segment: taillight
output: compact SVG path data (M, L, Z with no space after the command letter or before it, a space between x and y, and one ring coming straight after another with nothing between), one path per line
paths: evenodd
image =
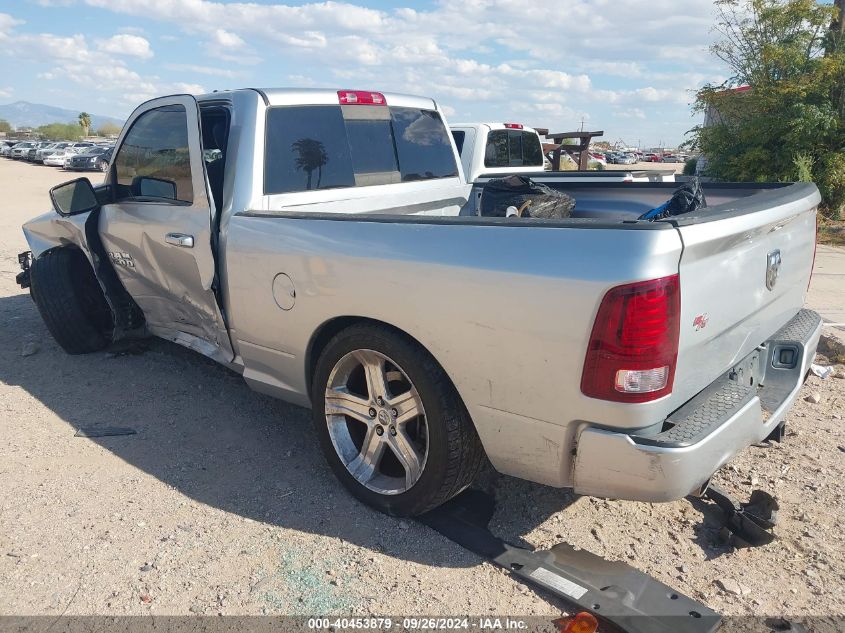
M383 94L376 92L341 90L337 92L340 105L373 105L382 106L386 105L386 100Z
M606 293L599 308L589 341L581 383L581 392L590 397L619 402L648 402L671 393L677 356L680 310L680 289L678 274L661 278L618 286Z
M503 123L504 127L508 129L514 129L521 130L525 127L521 124L517 123Z

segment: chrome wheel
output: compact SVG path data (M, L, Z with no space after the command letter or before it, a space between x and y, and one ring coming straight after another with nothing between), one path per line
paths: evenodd
M416 484L424 471L429 449L427 420L422 402L417 390L404 371L394 361L377 351L362 349L349 352L337 362L330 373L325 393L325 418L332 445L348 472L366 488L379 494L394 495L406 492Z

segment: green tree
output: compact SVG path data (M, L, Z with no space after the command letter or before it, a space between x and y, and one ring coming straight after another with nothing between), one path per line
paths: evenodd
M91 124L91 115L86 112L81 112L78 117L78 121L80 126L84 131L84 135L87 136L89 132Z
M106 122L97 129L96 132L99 136L109 137L108 136L118 135L122 128L118 125L108 122Z
M720 179L750 181L786 181L806 177L807 168L812 165L812 177L822 193L824 212L837 219L845 208L845 50L837 6L809 0L715 0L719 15L716 30L722 37L710 50L731 68L734 76L722 86L707 86L697 93L696 108L708 113L706 124L691 130L693 145L707 157L707 174ZM751 87L741 92L729 89L737 86Z
M8 133L12 131L12 127L10 123L4 119L0 119L0 132L4 133Z
M69 123L65 124L61 123L52 123L38 127L36 131L42 138L50 140L56 140L79 141L84 135L84 130L77 124Z

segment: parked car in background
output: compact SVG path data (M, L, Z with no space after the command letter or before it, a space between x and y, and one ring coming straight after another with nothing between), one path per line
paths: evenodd
M45 141L35 142L34 146L30 148L26 154L25 159L29 162L35 162L37 159L37 152L42 149L46 148L52 144L52 142Z
M104 172L108 172L113 152L113 146L107 148L107 151L100 155L97 160L95 168L99 171Z
M43 164L45 157L53 153L64 149L71 144L69 141L53 142L46 147L36 150L36 161Z
M25 159L30 149L34 147L37 144L35 142L26 141L15 144L12 148L10 153L10 157L14 159Z
M47 144L42 146L39 143L39 146L35 148L35 154L34 158L35 162L43 162L43 158L45 153L55 149L59 142L51 142Z
M10 157L11 148L18 142L14 141L5 140L0 143L0 157Z
M87 149L81 153L73 155L65 161L64 168L73 171L88 171L99 170L106 171L111 155L112 147L107 147L95 146Z
M663 158L661 155L653 153L645 153L642 160L645 162L663 162Z
M590 162L594 161L602 165L602 166L606 166L608 161L606 159L605 155L600 153L594 152L590 152Z
M63 148L52 150L48 150L43 157L43 164L49 166L54 166L63 167L66 160L87 148L73 148L70 144Z
M636 157L630 154L622 152L615 152L607 155L607 162L613 164L633 164L637 162Z

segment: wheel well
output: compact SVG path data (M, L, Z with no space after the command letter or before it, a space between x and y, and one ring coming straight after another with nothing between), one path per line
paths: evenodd
M429 354L443 371L463 404L462 399L453 381L434 355L417 339L405 331L391 324L373 318L350 316L343 316L334 318L322 324L312 337L306 353L306 380L309 400L311 396L312 380L317 360L325 347L334 336L341 331L353 325L362 324L372 324L390 328L396 333L418 345Z
M306 381L309 399L310 400L313 376L317 360L329 341L339 332L357 323L382 323L378 321L361 317L346 316L344 317L336 317L322 324L312 336L306 351L305 365L306 375Z

